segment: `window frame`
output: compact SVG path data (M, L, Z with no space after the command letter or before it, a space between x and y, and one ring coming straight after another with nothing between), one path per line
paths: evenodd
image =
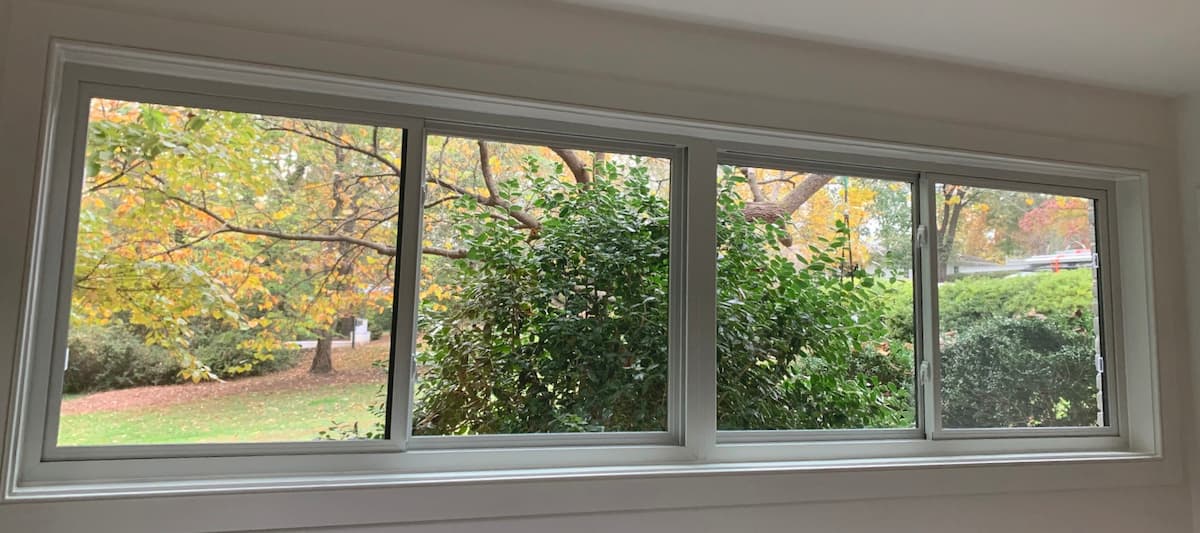
M668 336L666 426L663 431L575 433L447 435L413 435L411 420L404 427L408 450L451 450L458 449L616 445L655 445L678 446L683 442L682 398L683 362L681 327L686 306L681 300L686 298L682 275L683 261L674 259L685 244L686 211L676 208L687 201L683 187L685 150L681 146L644 142L638 142L534 130L508 128L460 122L426 121L421 141L424 149L431 135L495 142L541 146L560 146L576 150L601 151L626 155L636 155L666 159L671 162L668 190L669 227L668 274ZM415 387L415 367L411 356L400 363L413 368L401 369L411 374L406 409L400 409L410 416L415 405L411 395ZM408 243L409 250L418 249L422 239L424 223L416 223L417 239ZM415 327L417 299L411 319L405 315L399 318L414 322L414 332L408 336L414 344L416 339ZM413 273L418 273L422 254L413 254L418 264ZM420 285L419 276L411 279L410 284L415 287ZM418 164L423 174L426 163L423 158ZM418 216L423 217L423 205L417 205Z
M215 60L56 41L52 49L42 136L42 157L26 275L9 441L6 498L86 497L117 489L128 492L235 490L408 480L427 482L569 476L841 468L917 464L1080 461L1161 457L1161 421L1159 417L1146 182L1143 172L676 119L487 96ZM246 112L404 127L406 135L403 205L400 235L401 242L419 242L421 181L408 178L423 166L426 129L454 128L501 132L503 137L568 139L574 147L593 142L673 147L671 198L671 302L669 352L680 361L673 373L667 439L628 440L596 434L589 442L557 436L479 436L473 444L410 446L408 409L390 409L392 440L380 442L267 443L80 447L65 455L46 447L46 438L57 439L47 418L61 380L44 354L53 352L63 327L48 319L65 300L57 284L66 268L62 247L78 209L72 211L63 188L82 172L82 150L86 140L88 87L120 87L108 97L139 101L135 94L187 94L197 106L237 111L232 104L251 106ZM732 156L804 162L864 172L917 174L916 213L933 200L919 192L935 176L947 176L1070 194L1088 190L1104 197L1097 205L1097 237L1102 251L1104 314L1110 425L1103 428L1020 428L1013 430L948 430L925 426L930 414L918 410L920 437L877 429L774 431L742 435L716 431L715 256L717 169L722 157ZM396 339L414 339L416 286L399 280L417 278L419 253L397 259L397 303ZM411 398L412 357L393 357L392 398ZM936 310L936 283L927 283L914 298L923 315ZM915 335L928 352L931 327L937 324L926 318ZM922 400L929 409L933 388L923 384ZM932 256L914 250L914 257L928 263ZM1136 313L1122 315L1127 302Z
M1097 183L1091 186L1069 186L1040 184L1023 180L988 179L965 175L953 175L922 172L920 187L925 190L920 206L925 213L926 242L932 242L936 229L936 196L934 188L938 183L997 190L1049 194L1081 198L1093 201L1098 263L1098 290L1096 294L1099 319L1100 357L1103 361L1104 375L1103 403L1100 407L1107 422L1104 426L1074 427L956 428L944 427L941 381L940 325L938 310L938 283L928 283L922 295L927 312L923 317L924 337L931 340L922 347L930 364L930 383L926 396L926 409L930 422L930 439L1004 438L1035 436L1067 437L1112 436L1121 435L1124 420L1117 390L1119 384L1121 344L1116 341L1115 316L1119 314L1112 273L1117 242L1110 234L1110 198L1115 188L1110 184ZM921 250L925 270L932 272L938 263L938 247L930 244Z
M44 409L45 423L42 430L42 457L46 460L127 459L170 457L221 456L247 454L328 453L327 447L333 446L340 451L390 451L403 449L404 440L391 438L374 441L154 444L103 446L58 446L57 440L65 363L65 346L77 236L82 181L70 176L82 176L88 129L90 100L100 98L203 108L224 111L270 115L319 120L351 122L405 130L405 158L411 155L410 129L419 129L422 122L408 117L257 100L232 96L221 96L81 81L70 94L63 94L60 131L69 131L72 139L68 153L70 167L59 167L61 177L49 181L51 200L66 206L47 206L49 210L64 209L66 214L65 220L56 221L50 235L60 235L61 250L55 250L55 256L46 255L48 263L58 256L57 286L48 282L42 287L47 295L52 290L57 303L50 321L55 325L53 339L42 344L50 346L50 353L37 358L38 362L49 362L50 382L44 406L38 402L30 406L36 409ZM408 384L395 369L396 342L389 349L389 390L406 395ZM402 187L401 204L418 203L421 195ZM389 408L389 427L407 415ZM392 300L397 301L404 297L401 293L412 288L396 284ZM403 275L407 270L398 254L395 276ZM402 171L405 175L420 170L402 162ZM397 238L403 242L406 225L402 221Z
M910 216L912 235L910 242L913 264L914 355L913 381L915 426L908 428L787 429L765 430L717 430L717 444L735 444L818 441L851 441L921 439L926 438L929 417L925 411L924 391L926 384L921 381L919 369L926 356L922 350L915 349L924 345L922 311L925 305L920 296L925 280L923 276L924 268L917 245L917 233L922 223L919 192L920 172L788 157L777 154L761 155L749 152L727 150L719 152L717 164L722 165L803 172L823 172L908 185L911 193Z

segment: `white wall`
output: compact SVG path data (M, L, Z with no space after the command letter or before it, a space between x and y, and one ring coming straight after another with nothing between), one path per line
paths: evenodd
M9 0L0 0L0 58L5 57L5 52L7 47L8 37L8 29L11 18L10 13L10 4ZM0 87L3 87L4 77L4 61L0 59ZM2 92L0 92L0 106L3 102L2 97Z
M475 91L692 118L1139 169L1149 171L1166 462L1179 471L1184 466L1181 436L1190 430L1191 394L1185 307L1176 290L1183 282L1174 107L1165 99L835 47L595 12L536 0L323 1L313 0L81 0L52 2L14 0L0 84L0 175L7 187L0 199L0 368L0 413L8 407L23 258L26 250L47 44L51 37L110 43L336 72ZM732 507L576 513L590 496L585 482L570 485L578 505L543 510L551 516L421 522L413 530L559 531L572 530L722 531L745 530L833 531L1190 531L1190 491L1181 474L1097 490L1026 491L1026 486L1055 485L1038 466L1013 469L1008 482L962 496L901 496L939 493L926 476L898 474L889 498ZM218 496L82 502L0 504L3 531L177 531L405 522L403 509L423 504L419 489L252 496ZM488 491L463 493L463 513L484 506ZM687 480L680 480L667 491L687 492ZM502 511L468 513L483 516L505 515Z
M1200 384L1200 364L1195 363L1200 359L1200 278L1194 274L1200 271L1200 93L1181 97L1178 102L1178 132L1180 167L1180 193L1182 201L1181 226L1184 230L1184 249L1186 256L1189 307L1190 315L1192 378L1193 384ZM1200 422L1195 418L1200 412L1200 396L1193 391L1193 431L1187 447L1192 455L1191 464L1200 466ZM1196 475L1197 468L1193 466L1191 478L1192 485L1193 509L1200 505L1200 475ZM1193 517L1196 530L1200 532L1200 514Z

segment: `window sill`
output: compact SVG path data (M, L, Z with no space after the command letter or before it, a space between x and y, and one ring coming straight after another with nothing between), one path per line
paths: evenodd
M840 499L838 491L824 483L831 479L862 478L844 496L861 499L872 478L946 478L926 487L909 487L895 494L881 493L873 497L894 497L924 495L923 491L934 489L934 493L977 493L1002 492L1007 489L1042 490L1169 484L1179 473L1157 454L1119 451L1022 453L857 459L703 463L557 468L536 468L425 473L352 473L340 474L227 476L173 480L136 480L80 482L36 482L20 484L7 493L6 501L57 501L133 497L294 492L299 491L340 491L348 489L392 489L414 487L445 487L555 484L624 483L651 482L672 484L680 482L722 485L723 480L772 480L792 485L794 501L808 501L803 491L794 491L802 485L820 488L821 500Z

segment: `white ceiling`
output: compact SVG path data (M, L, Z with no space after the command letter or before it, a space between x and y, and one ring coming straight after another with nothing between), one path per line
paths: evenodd
M1200 92L1200 0L559 0L570 3L879 50L1163 95Z

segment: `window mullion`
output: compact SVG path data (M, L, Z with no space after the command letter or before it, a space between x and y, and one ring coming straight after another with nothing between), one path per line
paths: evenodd
M679 318L672 326L682 348L683 385L682 389L683 423L683 443L696 458L703 459L715 448L717 424L717 362L716 339L717 222L716 215L717 193L717 151L714 143L703 141L691 141L688 146L682 171L677 175L683 201L676 203L684 208L673 217L673 232L682 236L684 262L672 264L683 283L682 298L675 298L673 303Z
M935 439L942 429L940 389L941 378L938 339L937 285L938 246L939 242L933 179L923 173L918 181L916 200L917 204L916 215L918 219L916 242L918 272L914 279L917 289L917 312L915 316L918 330L918 346L917 380L920 392L918 396L920 418L919 425L928 439Z

